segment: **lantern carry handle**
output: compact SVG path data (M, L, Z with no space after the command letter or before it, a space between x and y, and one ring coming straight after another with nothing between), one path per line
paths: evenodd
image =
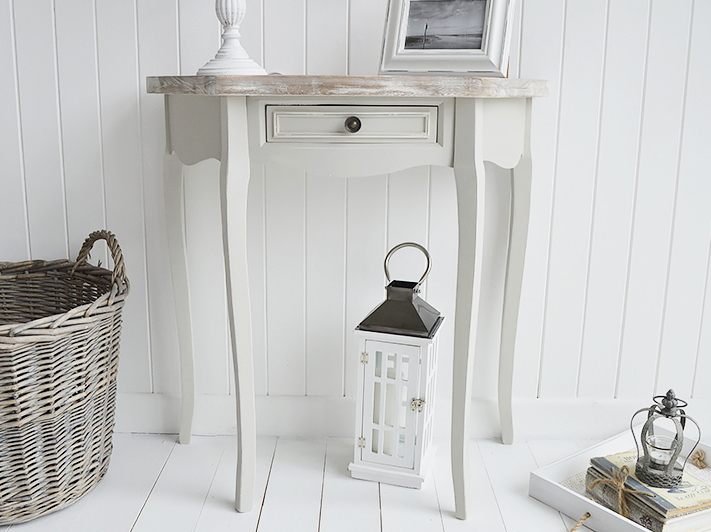
M384 267L386 278L389 284L391 281L388 266L389 261L392 255L398 250L405 247L413 247L418 249L426 256L427 264L425 271L417 283L418 287L426 279L431 269L431 259L427 250L419 244L412 242L404 242L393 247L388 253L385 258Z

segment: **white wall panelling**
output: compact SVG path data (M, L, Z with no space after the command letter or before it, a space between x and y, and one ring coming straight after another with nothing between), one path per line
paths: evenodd
M15 36L12 3L5 2L0 5L0 69L4 74L0 79L0 155L0 164L2 168L3 204L0 210L0 224L6 228L14 228L10 231L3 231L3 251L6 257L1 260L11 260L16 261L29 259L30 253L24 166L22 156L20 111L17 78Z
M702 146L708 146L711 141L711 108L698 99L703 93L702 85L708 82L697 83L697 76L707 76L709 71L697 70L698 61L706 61L711 48L708 41L709 36L700 30L698 25L711 21L711 5L704 3L695 6L692 44L690 51L690 67L695 69L694 73L689 72L689 87L686 107L688 111L694 109L693 114L687 114L685 126L698 128L693 138L686 136L689 147L684 149L680 167L685 180L689 178L687 172L695 173L693 165L698 164L698 168L703 168L703 163L698 162L705 152ZM693 396L698 397L711 398L711 387L705 385L705 376L711 373L711 358L707 355L711 348L710 340L711 326L711 315L704 311L711 303L708 289L709 261L707 256L706 263L706 281L704 293L703 308L698 318L702 320L698 343L696 347L696 370L694 376ZM702 201L702 192L698 197L694 198L694 204L688 208L699 208L695 202ZM702 186L703 181L695 179L696 186ZM701 212L707 210L701 207Z
M674 385L678 393L691 396L695 379L700 383L698 370L695 374L688 369L695 367L699 351L698 341L704 302L704 292L698 288L704 285L708 269L709 243L711 236L711 212L702 202L711 196L710 182L699 178L698 169L703 168L702 155L706 150L702 147L711 145L711 109L700 100L699 86L711 82L711 77L706 69L700 68L699 63L711 61L711 39L698 25L703 20L711 20L709 6L703 2L695 2L692 6L694 17L690 31L690 39L681 135L679 145L677 180L667 286L667 295L659 356L658 374L655 382L657 390ZM695 387L700 393L704 385Z
M633 397L643 394L660 393L656 388L663 320L667 298L669 263L671 256L671 238L674 219L685 98L692 1L672 3L658 0L652 3L647 56L647 64L635 199L633 211L633 229L629 255L629 264L622 346L620 358L618 397ZM669 40L669 31L676 36ZM640 356L647 362L640 365ZM677 385L680 395L684 389Z
M602 68L605 47L607 2L590 3L568 2L566 8L559 102L560 115L557 126L556 151L551 231L541 370L538 393L539 397L574 397L577 383L588 260L588 248L595 174L599 121Z
M616 380L609 377L617 373L624 312L624 301L637 171L649 17L649 0L639 0L631 2L612 2L609 7L604 69L602 73L602 106L600 120L593 203L593 220L589 251L589 261L586 291L585 314L578 386L579 397L614 397Z
M514 393L529 397L537 397L542 344L542 336L547 282L548 278L547 272L554 179L555 157L557 146L557 121L560 113L559 104L565 13L565 0L547 0L539 2L524 0L522 14L523 26L533 28L546 28L546 31L523 31L521 35L520 75L523 79L536 77L548 80L549 94L548 98L538 98L532 108L531 152L534 158L530 218L524 275L519 315L519 327L517 333Z
M139 97L142 143L145 239L147 274L148 307L150 322L150 348L152 369L152 390L156 393L176 393L179 388L177 335L175 313L170 276L165 273L169 271L169 264L163 191L163 152L165 148L164 104L139 89ZM139 70L139 84L151 72L177 72L180 67L178 49L178 6L175 0L158 0L151 2L140 2L136 4L139 50L138 62Z
M23 2L14 2L15 50L19 91L19 102L22 148L25 178L26 202L29 222L30 246L32 258L63 257L68 255L67 222L64 179L63 152L60 134L61 123L57 73L55 26L53 14L53 2L45 1L38 4Z
M134 333L121 339L124 369L119 378L121 389L134 392L152 392L152 363L150 355L147 298L143 183L144 179L142 155L143 149L140 123L141 113L139 101L141 90L138 65L138 49L136 5L108 0L96 0L96 27L98 58L98 76L100 88L101 138L102 142L104 189L107 200L105 216L107 227L115 233L126 257L130 257L131 300L126 303L123 326Z
M514 396L518 432L554 432L552 425L538 424L548 406L568 421L600 411L613 416L600 430L610 434L623 427L627 409L671 387L694 404L710 405L711 301L708 290L711 237L711 188L704 174L711 137L711 104L708 97L711 6L700 0L611 0L581 3L570 0L523 0L518 4L510 70L522 77L548 79L550 96L534 101L532 115L533 182L530 226L516 349ZM177 335L169 272L162 183L164 130L162 98L144 93L146 75L194 74L219 48L220 29L210 0L86 0L26 2L3 0L0 6L0 138L3 193L0 199L0 261L73 256L89 231L105 226L118 234L133 287L126 305L119 380L122 429L177 430ZM389 247L408 239L424 244L432 254L433 270L424 287L426 299L444 314L438 395L450 395L456 241L456 200L451 170L419 167L395 174L346 179L300 173L272 165L265 175L253 175L248 205L250 282L253 298L255 377L265 431L350 431L358 349L351 330L384 297L382 261ZM240 42L268 71L297 74L376 74L387 0L249 0ZM233 391L221 253L217 164L211 161L186 169L187 241L195 327L198 403L195 422L199 432L233 431L229 395ZM488 184L484 301L477 344L475 394L478 434L496 434L496 364L506 231L508 227L510 172L496 172ZM415 278L424 261L406 250L392 258L393 278ZM448 429L447 401L441 400L438 432ZM583 430L572 421L565 430Z

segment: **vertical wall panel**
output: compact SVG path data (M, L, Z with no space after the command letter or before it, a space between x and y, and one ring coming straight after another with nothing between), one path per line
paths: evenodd
M708 384L708 375L711 374L711 310L711 292L708 288L711 284L711 270L707 265L707 275L704 287L704 306L701 326L701 330L699 336L697 357L694 368L694 378L692 394L693 398L707 399L711 399L711 388Z
M31 251L33 259L53 259L66 257L68 253L64 181L61 153L61 145L55 55L53 4L52 0L44 0L40 2L14 2L14 13L22 140L26 186Z
M269 395L304 395L305 391L305 248L305 176L286 167L271 166L266 169L266 253L267 297Z
M708 32L701 29L711 24L711 4L699 2L694 5L694 24L692 32L690 67L696 69L693 73L689 71L689 85L687 100L687 121L697 125L696 118L692 118L689 113L692 108L698 113L699 125L703 124L707 128L711 121L708 116L709 110L709 102L706 96L705 82L697 85L696 80L708 73L708 69L702 68L696 73L698 61L704 60L708 65L708 59L703 59L711 48L708 43ZM711 289L709 291L711 271L707 257L706 271L705 296L695 371L693 391L694 397L711 399L711 386L708 386L708 377L711 373ZM692 160L696 157L704 157L707 148L699 149L699 146L708 146L708 129L699 129L700 137L692 139L685 137L692 149L687 149L685 144L682 154L682 174L687 171L686 162ZM707 164L707 160L702 160L697 168L704 168ZM708 209L704 206L702 212ZM697 291L702 288L697 285ZM699 178L699 171L695 173Z
M585 295L591 215L596 163L604 42L606 27L606 2L569 2L566 11L566 33L558 133L557 159L555 169L555 186L544 334L539 397L574 397L577 384Z
M481 302L479 313L474 364L475 384L473 388L475 396L484 398L495 397L497 392L498 368L500 349L501 326L503 307L503 296L510 215L511 195L511 171L497 166L492 163L486 163L486 189L484 253L482 272Z
M711 22L710 3L697 1L694 6L694 15L690 46L690 56L680 159L677 195L665 316L656 393L664 393L671 387L682 397L690 397L694 380L693 369L696 363L704 294L700 289L704 284L708 262L711 225L711 180L699 177L699 169L708 165L708 148L711 144L711 105L706 89L711 83L711 74L706 66L711 64L711 34L706 30ZM709 359L708 351L701 356Z
M247 0L246 5L246 14L240 26L240 32L241 36L240 41L251 59L263 66L263 0Z
M180 74L188 76L195 75L198 69L214 57L219 48L221 41L221 28L214 9L214 2L209 2L193 0L177 0L179 8L178 16L179 26L179 40Z
M587 289L584 330L578 393L579 397L614 397L621 334L635 186L639 147L639 140L649 12L649 0L610 2L600 126L600 140L594 196L594 215Z
M520 78L520 59L522 26L523 0L520 0L514 4L514 17L512 27L508 76L510 78Z
M60 94L61 124L66 193L70 259L75 258L85 238L92 232L105 227L104 196L99 108L94 6L93 0L74 0L58 3L55 9L57 41L58 76Z
M381 262L386 252L387 188L386 176L365 177L347 180L347 228L346 265L347 271L346 298L346 332L345 395L349 397L355 397L356 393L357 372L359 368L358 357L358 340L353 332L355 328L385 297L384 287L386 283Z
M226 393L229 380L229 371L226 330L227 326L227 312L224 302L226 295L224 284L224 261L222 257L221 225L219 195L219 164L211 161L185 168L186 190L187 249L191 295L208 307L202 306L193 299L193 309L205 308L204 312L193 311L193 325L196 365L196 388L202 392L209 391L212 386L221 393ZM178 27L180 74L185 75L195 75L198 69L214 57L220 46L221 27L216 16L213 2L201 2L193 0L178 0ZM207 249L211 253L204 254Z
M378 67L380 59L385 21L388 2L377 0L350 0L350 26L349 57L348 62L350 75L373 75L378 73Z
M544 307L554 174L563 32L564 24L564 0L531 1L525 0L523 6L520 66L521 77L548 80L549 93L547 97L536 99L532 107L532 123L531 146L533 165L530 220L516 344L515 364L516 382L516 395L527 397L536 397L541 349Z
M188 172L185 188L186 202L187 240L191 303L194 309L206 309L206 312L193 312L193 328L196 386L197 393L228 394L230 375L228 366L226 328L227 318L225 302L226 295L222 237L221 232L222 224L221 219L219 183L219 163L214 160L200 162L194 167L195 173Z
M306 73L310 75L345 75L347 71L348 8L348 0L307 0L306 37Z
M429 167L418 167L391 174L388 178L388 199L387 244L388 250L397 245L404 242L415 242L427 248L428 244L429 193L430 186L429 177ZM425 271L426 265L426 259L420 251L414 248L406 248L396 252L388 264L392 280L417 281ZM422 289L426 290L426 281Z
M306 184L306 395L320 395L343 396L344 361L345 245L346 180L341 178L307 175Z
M648 396L653 393L662 322L669 257L673 210L676 188L686 71L686 62L689 34L690 2L655 0L652 4L649 48L639 166L629 272L619 379L618 397Z
M271 73L277 72L286 75L305 74L305 44L306 40L305 29L305 0L291 0L287 2L276 0L265 0L265 69Z
M97 0L96 6L102 134L107 220L107 228L116 234L124 255L127 274L131 281L131 292L123 312L124 330L132 332L122 337L121 353L122 357L118 383L119 391L148 393L152 391L147 302L145 244L143 217L143 182L141 152L142 148L138 99L139 83L138 76L135 7L132 3Z
M534 100L532 143L534 183L515 363L515 396L525 398L545 397L586 398L645 398L670 386L688 396L695 377L695 396L711 398L703 377L711 371L711 299L708 288L711 218L703 158L709 144L708 32L711 16L707 2L687 0L609 0L608 42L604 42L606 3L565 0L522 0L518 3L511 57L512 73L549 81L549 96ZM178 392L177 338L167 257L162 186L163 97L145 94L145 75L194 74L220 47L220 30L212 1L199 0L73 0L29 2L7 0L0 9L0 156L3 170L0 221L7 229L0 238L0 260L73 255L87 232L106 223L120 238L132 284L122 335L121 391L172 393ZM431 251L435 265L423 296L447 316L441 335L440 397L448 397L451 386L451 345L456 265L456 211L451 170L418 168L391 175L343 180L291 175L288 168L273 168L267 177L255 173L249 195L249 264L253 306L256 390L260 393L355 396L357 341L351 330L385 296L382 260L389 247L406 239L422 242ZM271 70L291 74L375 74L378 68L387 0L249 0L241 39L250 56ZM189 259L195 317L199 392L225 394L232 390L217 189L217 164L213 161L187 169ZM494 398L508 173L493 170L487 202L485 288L475 364L477 397ZM392 263L394 277L417 277L423 267L416 250L404 250ZM341 301L329 290L337 284Z
M4 73L0 78L0 168L2 168L3 197L0 212L0 226L13 229L2 231L0 238L1 261L20 261L29 259L29 247L27 227L24 181L20 135L20 122L18 102L13 26L11 2L5 2L0 5L0 72Z
M163 187L163 154L165 146L164 96L149 94L140 86L147 75L178 73L177 0L138 0L137 8L139 55L139 100L141 108L141 131L143 142L142 158L145 213L147 276L152 364L153 368L153 388L156 393L176 393L179 388L179 370L176 322L167 241Z
M439 335L439 355L437 383L437 409L441 412L447 412L451 401L452 377L454 316L456 285L458 243L457 209L452 207L456 204L456 190L453 171L448 168L432 167L431 174L430 207L428 247L433 260L431 273L428 278L425 299L445 317ZM436 423L448 428L449 416L435 414ZM445 427L442 433L448 432Z

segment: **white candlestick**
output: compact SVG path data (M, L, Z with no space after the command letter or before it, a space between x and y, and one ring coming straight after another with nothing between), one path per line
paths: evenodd
M240 35L239 28L246 11L246 0L216 0L215 10L218 18L223 27L223 32L222 36L223 42L214 59L198 70L197 75L265 75L266 71L249 57L239 41Z

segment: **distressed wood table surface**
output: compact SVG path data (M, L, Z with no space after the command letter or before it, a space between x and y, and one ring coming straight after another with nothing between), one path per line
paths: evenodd
M177 310L180 352L182 403L180 443L189 443L195 398L194 367L183 209L183 167L212 157L220 161L220 193L229 318L235 370L238 439L236 509L244 513L254 506L256 435L249 286L247 267L247 196L250 174L276 163L337 178L366 176L393 172L421 165L438 165L454 169L457 195L459 237L454 342L451 454L457 518L464 519L470 514L471 500L467 448L473 360L480 299L483 249L486 161L512 171L512 200L499 363L499 405L503 443L514 441L511 402L514 347L529 215L531 182L530 127L532 98L547 94L545 81L454 76L238 76L170 77L148 77L148 93L165 94L167 139L164 174L172 275Z

